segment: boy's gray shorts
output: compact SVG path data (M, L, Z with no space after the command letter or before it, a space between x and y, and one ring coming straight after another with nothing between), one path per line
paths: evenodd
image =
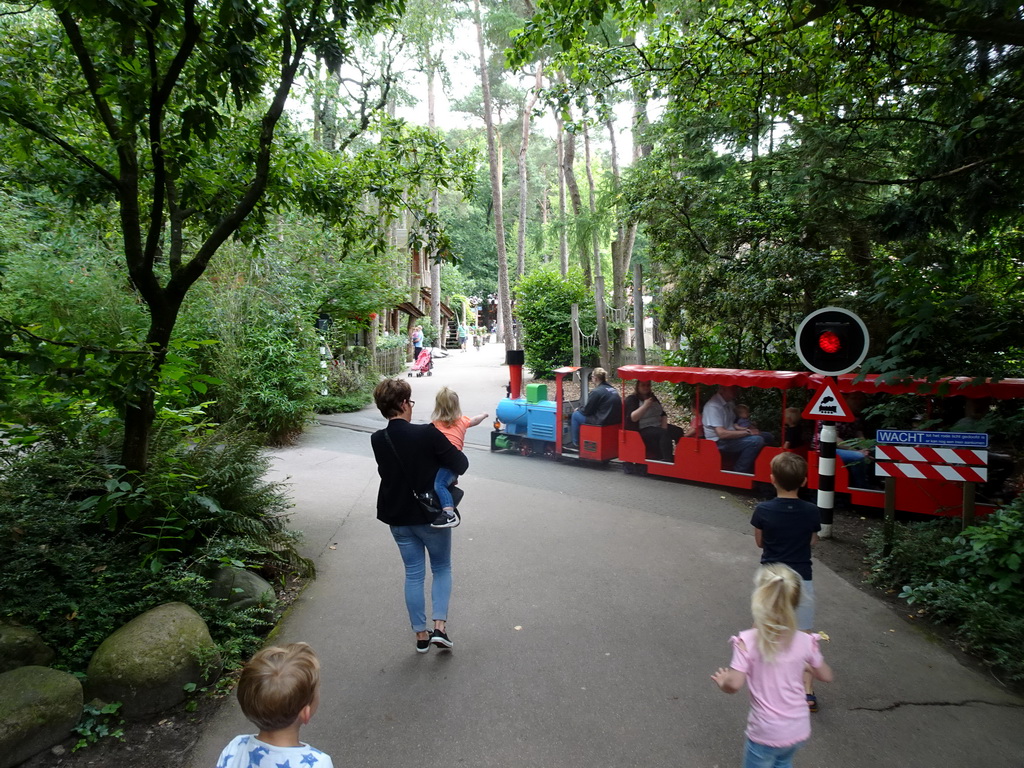
M796 616L799 630L809 630L814 629L815 609L815 601L813 583L811 580L802 580L801 597L796 612Z

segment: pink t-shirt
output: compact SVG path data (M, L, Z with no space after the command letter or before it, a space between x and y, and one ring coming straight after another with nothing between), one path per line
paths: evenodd
M450 427L439 421L433 421L434 426L446 436L453 446L460 450L464 448L464 438L471 421L470 417L462 416Z
M803 682L805 663L818 668L823 662L817 636L797 631L788 648L779 651L772 662L766 662L759 654L756 643L757 629L748 629L731 638L733 653L730 667L745 674L751 702L751 707L748 717L746 735L752 742L773 747L788 747L808 739L811 733L809 708L807 704Z

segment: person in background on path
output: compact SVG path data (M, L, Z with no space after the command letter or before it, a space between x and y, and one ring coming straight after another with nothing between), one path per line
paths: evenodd
M474 347L476 351L480 351L482 343L482 336L483 330L479 327L475 327L473 330L473 341Z
M411 341L413 345L413 361L417 360L422 349L423 345L423 335L422 326L416 325L418 326L413 327L411 334Z
M821 529L820 512L816 505L799 498L799 491L807 482L807 463L800 455L793 453L781 453L772 458L770 479L777 493L777 498L757 504L751 519L757 546L762 549L761 564L782 563L793 569L801 579L800 601L796 610L797 628L805 633L814 630L815 606L812 572L811 548L818 542L818 533ZM817 699L813 691L812 676L809 669L804 676L805 694L808 708L812 713L818 710Z
M468 468L468 459L432 424L411 424L413 405L410 385L402 379L383 379L374 390L374 400L382 415L389 420L386 428L373 434L371 441L381 480L377 500L377 518L389 526L400 552L405 569L405 600L412 628L416 635L416 652L426 653L431 645L450 649L454 646L445 631L452 585L451 558L451 528L432 528L433 517L429 517L414 494L431 489L438 471L442 466L461 476ZM426 559L428 555L432 574L431 599L434 627L432 633L427 630L424 589Z
M436 394L435 407L432 417L432 423L459 451L463 450L466 432L468 428L479 424L489 417L489 413L483 413L471 418L464 416L461 411L459 397L453 390L445 386ZM452 528L459 525L460 519L456 511L450 488L457 480L457 475L451 470L445 467L440 467L434 481L434 491L442 507L442 512L430 525L435 528Z
M463 323L459 323L457 333L458 345L462 351L466 351L467 332L467 328Z
M299 734L301 727L308 724L318 709L320 665L314 650L307 643L294 643L279 647L268 647L256 653L243 669L237 686L237 697L242 713L260 730L256 735L238 735L222 750L216 768L248 768L261 765L309 766L313 768L333 768L332 760L327 754L300 741Z
M737 392L737 386L719 386L717 392L704 406L701 417L706 439L715 441L721 455L735 457L733 471L753 475L756 458L766 443L754 427L741 428L736 426L736 415L733 405Z
M797 631L795 610L800 598L801 584L799 575L785 564L762 565L755 574L751 605L754 627L730 638L733 649L729 668L719 668L711 677L721 690L730 694L739 691L746 684L749 690L750 708L747 723L744 768L791 768L793 756L809 739L811 730L809 710L804 700L802 678L808 667L817 680L831 682L834 674L821 655L818 636Z
M595 385L589 394L586 405L574 411L571 416L571 447L578 447L580 439L580 428L584 423L592 425L602 426L620 424L622 419L622 400L617 390L606 382L607 373L605 369L598 367L593 370L589 380Z
M786 407L784 419L785 419L783 447L786 450L797 450L803 448L806 444L803 431L803 423L800 409L795 407Z

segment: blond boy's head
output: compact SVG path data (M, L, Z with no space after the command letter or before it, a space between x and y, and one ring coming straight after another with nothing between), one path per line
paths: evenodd
M278 731L293 725L307 707L313 707L318 693L320 663L311 646L305 643L293 643L279 647L269 647L255 654L242 671L237 690L238 701L245 716L263 731Z
M772 459L770 464L771 478L774 485L781 490L789 492L796 491L805 484L807 477L807 465L806 460L796 453L785 452L777 455Z

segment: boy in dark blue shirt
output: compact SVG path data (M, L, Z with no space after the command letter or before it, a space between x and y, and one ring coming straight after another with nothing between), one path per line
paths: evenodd
M751 519L757 545L762 548L761 564L783 563L798 573L802 580L801 596L797 611L798 628L809 633L814 626L814 595L812 577L811 548L817 541L821 526L818 506L799 498L799 491L807 482L807 463L799 454L782 452L771 460L771 480L776 490L776 498L757 505ZM812 677L805 673L805 690L809 707L812 712L817 712L817 701L812 689Z

